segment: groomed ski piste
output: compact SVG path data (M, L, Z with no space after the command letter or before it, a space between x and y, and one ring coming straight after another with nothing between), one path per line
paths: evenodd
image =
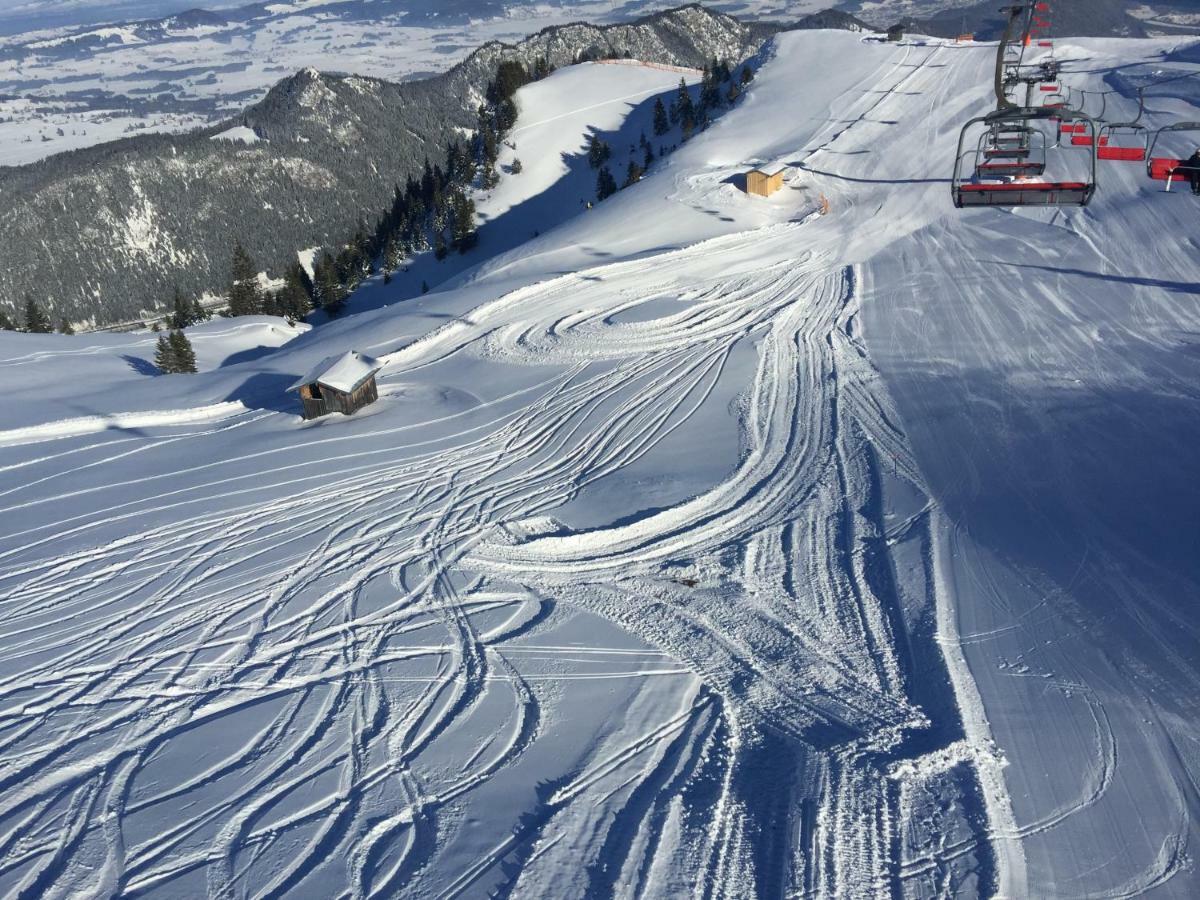
M144 336L0 336L5 400L0 460L0 887L12 897L1196 897L1200 795L1200 545L1200 253L1196 199L1148 180L1139 165L1105 164L1098 198L1086 210L954 210L948 186L960 124L988 109L995 48L917 39L890 46L838 31L782 34L766 50L748 97L631 187L421 296L324 324L267 353L255 333L228 334L197 376L147 376L154 343ZM504 200L515 211L554 181L534 160L582 150L581 109L619 107L639 117L676 76L615 66L581 66L541 81L517 128L565 117L518 140L531 193ZM321 358L352 349L383 359L378 402L356 414L303 422L287 386ZM1058 40L1065 81L1079 89L1116 90L1184 48L1166 41ZM786 188L768 200L745 196L736 178L753 164L793 166ZM1151 124L1197 117L1183 83L1147 104ZM1130 90L1108 101L1135 111Z

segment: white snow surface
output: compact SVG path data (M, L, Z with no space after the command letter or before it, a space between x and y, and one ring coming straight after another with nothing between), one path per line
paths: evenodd
M646 99L620 105L619 67L566 70L524 92L516 140L525 169L491 197L494 218L521 226L511 245L481 230L480 254L500 251L469 271L445 266L424 297L403 280L367 287L376 307L299 334L278 349L231 353L195 376L152 377L142 335L0 336L6 385L0 470L0 887L15 895L534 897L1196 897L1200 808L1200 530L1200 273L1193 197L1148 181L1139 166L1111 162L1088 210L953 210L947 184L960 122L987 108L993 48L916 41L885 46L837 32L782 34L740 104L620 194L584 213L575 202L530 240L531 208L575 172L569 159L589 127L626 134ZM354 416L302 421L289 384L347 346L380 358L380 400ZM1114 69L1157 60L1167 41L1071 40L1067 84L1096 91ZM800 174L768 201L744 195L737 180L749 168L781 165ZM1178 98L1149 112L1153 124L1200 115Z
M218 133L212 136L211 140L223 140L251 145L257 143L261 140L256 132L251 128L247 126L236 126Z

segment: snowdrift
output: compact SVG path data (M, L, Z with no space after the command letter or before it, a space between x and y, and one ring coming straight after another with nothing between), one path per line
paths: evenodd
M987 106L992 48L927 41L885 47L842 32L781 35L741 104L618 196L546 229L418 298L396 283L386 305L321 326L274 351L186 377L151 378L120 358L129 349L3 337L0 365L49 391L14 393L4 428L41 428L38 441L0 440L0 885L13 892L231 896L728 896L1194 896L1200 887L1187 850L1198 836L1200 645L1194 611L1200 580L1195 510L1200 507L1200 283L1193 198L1148 182L1137 166L1107 165L1098 199L1086 211L954 211L948 185L959 123ZM663 84L590 66L543 81L516 132L525 171L493 196L494 215L521 217L573 176L562 156L592 128L621 130ZM381 358L380 400L359 415L303 422L282 389L323 358L352 349ZM1169 42L1072 41L1069 83L1102 90L1111 71L1157 66ZM792 167L788 186L768 201L745 196L736 178L753 165ZM1178 96L1149 112L1160 123L1186 110Z

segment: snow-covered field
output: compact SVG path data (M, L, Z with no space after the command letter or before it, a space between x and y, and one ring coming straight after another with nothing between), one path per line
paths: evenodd
M272 85L306 67L402 81L448 70L485 41L515 42L543 28L580 21L611 22L679 4L665 0L643 3L635 11L601 0L569 3L507 3L467 22L437 23L366 3L356 16L347 14L347 3L320 1L266 4L262 18L219 25L178 24L147 40L129 25L65 28L0 37L0 165L22 165L54 154L141 133L186 131L236 116L244 107L261 98ZM796 0L781 4L750 0L732 10L745 15L798 16L824 7L820 0ZM84 38L105 41L100 47L77 43Z
M20 165L53 154L143 132L182 131L230 118L264 95L273 84L305 67L399 80L445 71L487 40L516 41L544 27L575 21L591 12L607 11L609 5L591 4L582 10L538 5L514 8L509 15L456 26L406 26L403 16L344 20L313 6L298 4L290 11L281 4L275 16L252 28L243 25L179 29L156 41L118 40L100 49L87 48L71 54L40 52L64 40L60 35L32 42L23 54L6 59L0 56L0 165ZM116 31L110 27L88 33Z
M402 280L368 289L395 302L314 329L267 353L260 320L242 338L214 337L200 376L150 376L148 336L0 336L7 397L0 439L0 886L17 895L529 897L818 896L1196 897L1200 772L1200 545L1200 274L1193 197L1147 181L1137 166L1112 163L1089 210L955 212L947 188L959 123L987 107L991 49L930 43L886 46L824 31L781 36L741 105L619 195L415 297ZM563 71L524 91L516 140L526 171L493 196L495 222L512 221L575 170L538 155L570 153L590 127L621 134L620 97L635 117L663 73L594 66ZM303 422L286 387L319 359L351 348L384 359L379 402L356 415ZM1165 42L1077 41L1064 48L1074 86L1098 89L1107 70L1156 59ZM770 201L744 196L737 179L750 165L790 165L796 174ZM1153 119L1200 118L1178 97L1153 105Z

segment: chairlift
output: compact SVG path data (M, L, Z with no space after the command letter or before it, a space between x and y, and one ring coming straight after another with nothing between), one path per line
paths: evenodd
M1045 172L1047 140L1043 133L1026 125L1015 128L998 127L984 131L979 138L976 155L976 176L981 179L1006 175L1041 175Z
M1044 131L1034 126L1060 115L1084 126L1094 138L1097 123L1085 114L1073 111L1061 115L1042 108L1016 108L999 110L970 120L961 131L952 183L952 195L956 207L1087 206L1098 187L1095 146L1087 156L1090 160L1090 168L1082 178L1075 180L1046 180L1041 178L1046 169L1047 141ZM998 149L998 135L1027 129L1030 153L1009 162L987 155L988 149ZM982 125L984 132L973 149L966 149L969 136ZM1084 154L1065 148L1063 154L1079 158Z
M1149 154L1150 135L1148 127L1140 124L1144 111L1144 92L1139 90L1139 107L1138 114L1132 121L1121 123L1105 123L1101 128L1098 135L1098 158L1107 161L1145 162Z
M1157 130L1149 144L1146 155L1147 173L1152 180L1166 181L1165 191L1170 192L1172 183L1176 178L1189 180L1193 173L1200 171L1200 167L1187 165L1186 159L1176 157L1156 156L1155 152L1163 135L1179 132L1200 132L1200 122L1185 121L1166 126Z

